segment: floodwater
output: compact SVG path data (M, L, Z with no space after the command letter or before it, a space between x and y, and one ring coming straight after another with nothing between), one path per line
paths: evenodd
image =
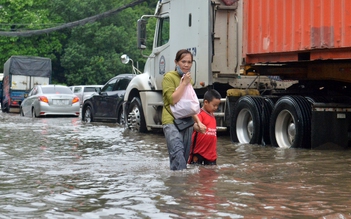
M170 171L167 150L162 133L151 133L143 134L130 132L119 125L106 123L84 124L77 118L43 118L35 119L21 117L17 114L0 113L0 218L142 218L300 218L351 218L351 150L324 150L280 149L267 146L232 144L228 135L219 135L218 140L218 165L214 167L191 167L183 171Z

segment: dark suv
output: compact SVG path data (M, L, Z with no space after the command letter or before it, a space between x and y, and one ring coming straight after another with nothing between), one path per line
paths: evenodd
M116 122L122 124L124 123L124 119L122 106L124 98L125 91L129 83L136 74L121 74L116 76L111 79L100 89L89 98L84 101L82 108L82 121L89 123L90 122L99 121Z

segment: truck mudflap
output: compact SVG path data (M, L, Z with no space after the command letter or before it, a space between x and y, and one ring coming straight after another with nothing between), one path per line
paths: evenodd
M346 148L351 146L351 105L331 104L315 103L312 107L311 137L311 148L323 149L327 149Z

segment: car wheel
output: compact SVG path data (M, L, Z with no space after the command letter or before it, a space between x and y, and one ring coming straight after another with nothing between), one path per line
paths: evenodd
M93 122L93 112L91 107L89 106L83 108L82 116L82 120L87 123Z
M23 110L24 109L20 108L20 116L24 117L22 116L24 116Z
M125 119L122 107L121 106L117 113L117 123L121 125L125 125Z
M36 109L32 108L32 118L37 118L37 116L35 112L35 110Z
M141 102L139 98L135 97L131 102L129 107L128 110L128 116L127 120L128 128L135 131L140 132L146 132L147 129L146 128L145 119L142 107Z

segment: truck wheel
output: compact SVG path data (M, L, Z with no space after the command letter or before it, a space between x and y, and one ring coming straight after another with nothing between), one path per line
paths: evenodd
M270 127L270 134L271 142L272 146L283 148L295 148L306 147L310 146L311 130L311 103L305 98L301 96L284 96L277 101L274 108L271 116Z
M268 128L269 122L270 110L266 109L268 105L262 97L258 96L245 96L241 97L235 105L233 110L233 114L231 118L230 135L233 142L245 143L254 144L260 144L269 141L269 135L263 135L268 131L264 131Z
M2 108L2 112L9 113L9 107L7 103L3 105L5 106L3 107Z
M4 105L2 102L1 107L2 112L6 112L6 110L5 106L6 108L5 103Z
M146 128L145 119L142 107L141 102L139 98L135 97L131 102L129 107L128 108L128 118L127 120L128 128L135 131L140 132L146 132L147 129Z
M22 116L24 116L23 110L24 109L20 108L20 116L24 117Z
M93 112L91 107L89 106L83 108L82 117L82 121L86 122L87 123L93 122Z
M263 120L262 131L263 135L262 142L263 145L270 144L271 144L270 135L270 125L271 115L275 104L279 97L273 96L265 96L263 106L264 106L263 111L263 117L262 122Z

